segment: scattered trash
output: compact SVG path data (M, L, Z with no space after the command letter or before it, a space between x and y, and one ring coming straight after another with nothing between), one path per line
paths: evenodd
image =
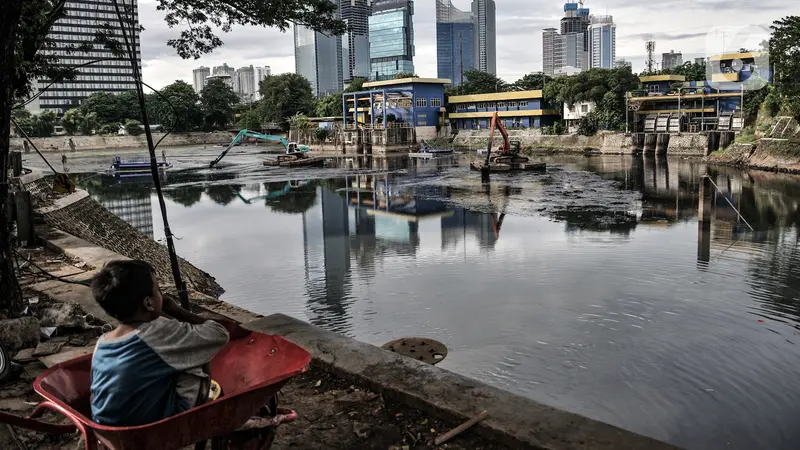
M35 347L38 343L40 339L40 322L34 317L27 316L22 318L0 320L0 341L8 352L15 352L24 348Z
M29 298L28 299L28 304L30 305L34 305L39 303L39 297L31 297Z
M62 330L75 330L73 329L84 330L91 328L85 318L85 314L79 305L67 303L55 303L44 308L40 312L40 320L42 325L46 327L56 327Z
M762 319L758 319L757 322L759 323L763 323L766 322Z
M57 327L41 327L40 329L42 336L46 339L50 338L55 335L55 333L57 329Z
M448 432L443 434L435 439L434 443L438 446L448 441L469 428L488 417L488 411L484 411L465 422Z
M315 383L314 387L320 387L322 382L323 381L319 380Z
M12 361L20 363L24 363L32 361L36 358L33 356L34 348L27 348L19 351L12 359Z
M365 439L369 437L370 431L370 425L365 423L355 422L353 424L353 431L359 439Z
M74 264L75 267L80 268L84 268L86 266L86 262L79 262L81 263Z
M64 345L64 342L47 341L49 342L45 342L39 343L35 350L33 351L32 356L37 357L47 356L52 355L59 352Z

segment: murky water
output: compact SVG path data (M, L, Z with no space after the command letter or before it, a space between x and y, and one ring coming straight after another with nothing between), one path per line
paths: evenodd
M261 156L250 153L226 158L224 167L212 171L202 168L214 152L209 148L207 156L177 156L179 169L165 174L168 208L180 255L216 276L228 301L262 314L283 312L374 344L409 335L429 336L447 344L451 352L441 366L561 408L692 449L791 449L800 447L800 385L798 240L800 177L712 168L686 160L661 160L626 157L550 157L547 174L495 175L488 190L460 159L411 163L402 160L340 161L341 167L290 172L260 167ZM158 240L163 234L148 178L114 178L96 175L81 182L93 196ZM715 199L710 233L697 232L698 188L706 170L721 189ZM73 173L99 167L95 158L74 158ZM741 220L726 199L737 207L754 232Z

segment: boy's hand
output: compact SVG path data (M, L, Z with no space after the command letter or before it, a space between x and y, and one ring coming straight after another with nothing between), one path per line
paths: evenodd
M162 311L172 316L176 310L181 309L179 304L173 297L165 294L162 298Z
M251 334L251 331L243 328L241 325L233 321L226 319L214 319L216 321L224 326L228 332L231 340L236 340L241 339L247 337Z

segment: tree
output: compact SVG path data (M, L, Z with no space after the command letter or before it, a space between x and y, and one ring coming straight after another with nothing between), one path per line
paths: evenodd
M663 70L659 73L667 75L669 74L676 75L681 75L685 76L687 81L701 81L707 79L707 67L705 63L686 62L672 69Z
M414 78L418 78L420 77L416 74L412 72L400 72L396 74L394 78L397 79Z
M233 105L238 102L238 98L232 88L223 81L219 79L211 79L201 91L201 99L205 121L205 126L210 129L215 129L219 130L227 127L231 120L233 115Z
M83 116L81 121L79 127L81 134L87 135L91 135L99 128L99 124L96 113L92 112Z
M316 102L315 108L315 112L318 117L340 117L342 114L342 104L343 96L342 93L330 94ZM351 82L343 92L345 93L358 92L364 90L363 85L365 80L361 78L356 78Z
M241 128L251 130L260 131L263 127L263 118L259 107L256 107L243 113L240 117L240 119L237 125Z
M547 83L551 82L551 78L546 75L541 73L531 73L525 75L510 86L511 90L517 91L536 90L540 90L544 88Z
M153 107L148 107L148 111L152 113L151 117L154 122L160 124L166 129L174 128L175 132L186 132L200 128L203 124L203 111L199 97L192 86L185 82L179 80L159 90L160 95L156 94L147 95Z
M314 99L310 83L303 76L291 73L274 76L267 76L260 84L260 93L262 97L264 117L269 121L281 123L288 127L287 119L297 114L308 115L314 113Z
M130 135L135 136L142 134L144 130L140 121L134 120L127 120L124 125L126 133Z
M54 23L65 16L65 0L5 0L0 3L0 166L0 198L7 198L8 185L5 181L10 140L11 111L15 100L27 97L31 90L31 81L37 79L68 79L75 74L75 68L58 65L59 55L55 51L55 43L47 37ZM212 25L227 32L237 25L276 27L284 32L291 24L302 25L315 31L339 35L345 33L347 25L337 18L337 5L327 0L240 0L234 5L228 0L210 0L199 2L192 0L158 0L158 9L166 13L165 20L170 27L185 26L178 38L167 41L183 58L198 57L222 45L222 41L214 32ZM12 262L7 205L4 200L0 205L0 309L11 314L17 314L22 308L21 294ZM119 42L113 41L109 27L99 27L94 41L109 48L119 48ZM88 40L86 44L76 50L84 50L91 45Z
M457 91L457 95L484 94L486 93L501 92L509 91L509 87L507 83L493 74L475 69L472 69L464 72L464 82L453 90Z
M777 93L783 100L783 104L787 105L791 113L800 120L800 77L796 74L800 73L800 32L800 16L788 16L773 22L771 38L769 42L771 63L773 67L773 78Z
M75 134L79 130L81 123L83 119L83 116L79 109L74 108L69 110L64 113L61 119L61 124L64 128L67 133L71 136Z

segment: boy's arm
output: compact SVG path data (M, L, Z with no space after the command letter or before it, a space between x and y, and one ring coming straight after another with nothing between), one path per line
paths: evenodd
M208 320L213 320L223 325L228 332L231 339L236 340L248 336L251 332L243 328L235 322L224 319L208 319L186 310L179 305L173 298L165 296L163 302L163 312L175 319L182 322L197 325L203 324Z

